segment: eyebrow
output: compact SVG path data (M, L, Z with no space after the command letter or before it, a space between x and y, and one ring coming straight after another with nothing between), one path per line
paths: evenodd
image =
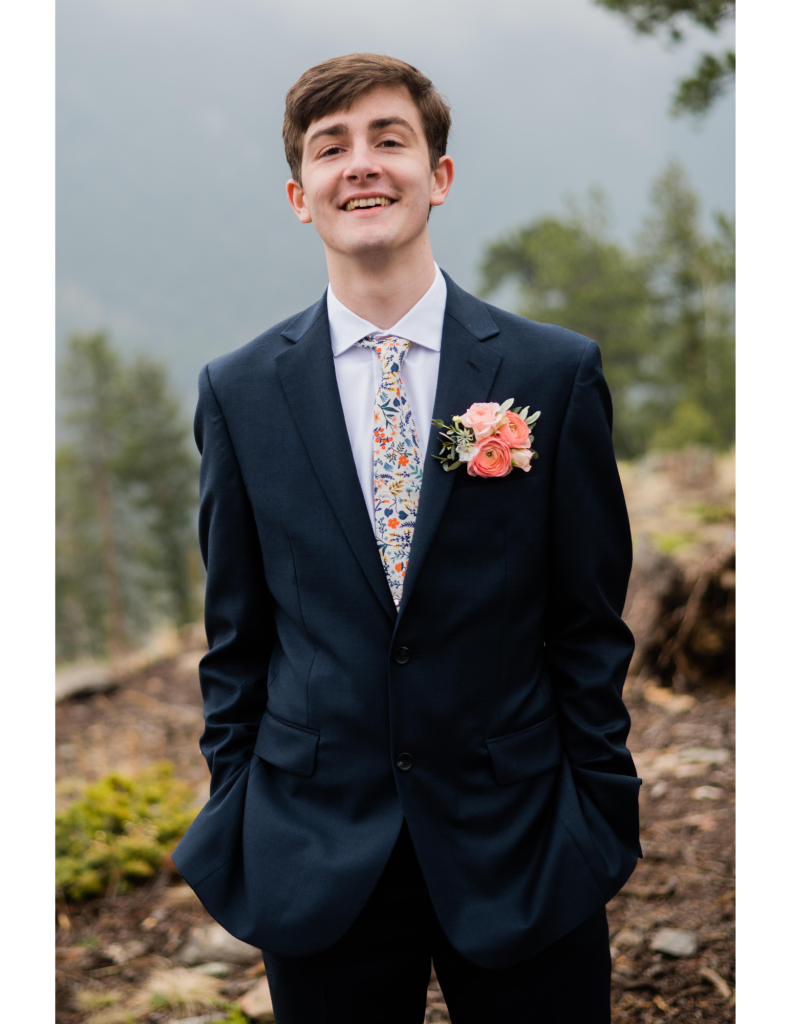
M416 133L408 121L398 116L390 116L392 117L381 118L371 121L368 128L374 130L379 130L393 125L405 128L417 139Z
M380 130L392 126L399 126L406 129L417 139L417 135L411 125L403 118L393 115L393 116L375 119L369 123L369 130ZM349 128L346 123L340 122L319 130L312 134L308 140L308 146L323 137L336 137L348 134Z
M323 137L332 137L344 135L348 133L348 125L344 123L338 123L316 131L311 135L308 141L308 146L316 140Z

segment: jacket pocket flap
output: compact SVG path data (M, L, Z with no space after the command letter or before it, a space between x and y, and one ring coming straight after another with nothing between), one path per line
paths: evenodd
M561 747L556 715L554 714L543 721L519 731L490 739L486 741L498 783L506 785L522 781L555 767L561 762Z
M282 721L276 718L267 710L262 719L254 749L255 754L272 765L301 776L309 776L314 772L319 736L318 732Z

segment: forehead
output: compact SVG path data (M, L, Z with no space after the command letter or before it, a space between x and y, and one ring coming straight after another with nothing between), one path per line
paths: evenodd
M406 86L376 86L368 90L356 99L350 108L344 110L339 109L311 122L306 131L306 138L309 139L317 131L338 124L346 124L352 130L366 129L371 121L397 116L406 119L419 138L425 139L421 114Z

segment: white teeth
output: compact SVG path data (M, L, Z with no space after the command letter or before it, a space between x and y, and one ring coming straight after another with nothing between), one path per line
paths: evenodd
M363 208L377 206L389 206L394 201L386 197L380 196L376 197L372 197L352 199L345 204L345 209L349 211L359 208Z

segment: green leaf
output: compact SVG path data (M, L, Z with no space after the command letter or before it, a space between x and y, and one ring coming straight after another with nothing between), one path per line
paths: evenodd
M510 409L514 402L514 398L510 398L502 403L499 409L499 413L502 414L506 412Z
M528 426L529 426L536 422L541 414L539 410L525 420Z
M525 406L522 410L520 414L519 414L523 421L527 421L528 412L529 410L529 406Z
M450 471L454 470L458 468L462 465L461 461L457 461L448 467L445 468L449 471Z

